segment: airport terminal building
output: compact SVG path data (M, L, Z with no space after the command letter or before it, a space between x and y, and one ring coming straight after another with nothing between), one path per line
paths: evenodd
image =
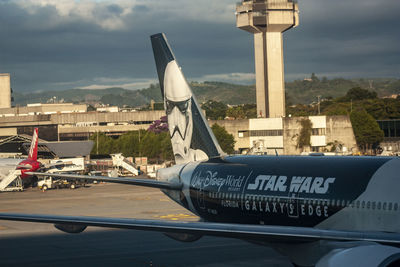
M109 136L116 137L126 132L146 129L155 121L166 115L163 110L138 111L130 110L109 109L105 111L87 111L87 106L83 104L76 105L68 103L60 104L35 104L24 107L0 108L0 139L18 135L31 135L34 127L38 127L41 139L48 141L67 141L88 140L90 136L98 132L102 132ZM312 116L306 117L259 118L255 119L209 121L210 126L216 123L225 127L228 132L235 137L235 150L239 153L270 154L282 154L290 155L305 152L323 152L330 151L333 144L340 144L340 150L336 152L347 154L355 152L357 147L350 120L347 116ZM297 141L302 127L300 122L306 119L310 120L312 127L310 139L311 147L305 148L300 148Z

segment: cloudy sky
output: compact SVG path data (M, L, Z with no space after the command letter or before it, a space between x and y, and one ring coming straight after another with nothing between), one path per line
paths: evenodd
M42 0L0 0L0 73L11 73L13 90L22 92L76 88L100 88L119 86L130 89L144 88L157 79L149 36L154 33L165 32L170 43L188 80L231 81L235 83L252 83L254 78L253 40L250 34L235 27L235 4L238 0ZM300 26L284 33L285 79L290 80L307 77L314 71L318 76L337 77L389 77L400 78L400 0L299 0Z

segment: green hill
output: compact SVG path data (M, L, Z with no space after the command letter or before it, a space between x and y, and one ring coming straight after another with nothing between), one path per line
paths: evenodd
M14 92L13 95L15 100L14 104L25 105L28 103L46 103L55 96L58 100L62 99L66 102L72 102L76 103L85 102L100 102L111 105L138 107L148 105L152 99L157 102L162 101L160 90L158 85L151 85L150 87L138 90L128 90L121 88L111 88L99 90L85 89L74 89L59 91L50 91L31 93L22 93ZM316 101L319 94L322 99L339 97L344 96L349 89L356 87L366 88L377 93L379 97L395 94L400 94L400 79L343 79L339 78L329 80L325 78L320 79L314 75L312 80L297 80L286 83L287 104L308 104ZM255 85L242 85L219 82L203 82L205 83L192 82L191 87L199 102L205 102L208 100L212 100L234 105L252 103L256 102Z

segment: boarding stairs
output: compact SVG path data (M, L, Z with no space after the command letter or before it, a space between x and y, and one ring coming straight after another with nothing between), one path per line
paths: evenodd
M0 182L0 191L21 191L23 190L23 186L21 178L20 179L21 174L21 170L17 170L13 169L15 170L10 170L8 175L2 180Z
M120 153L116 154L111 154L112 160L113 162L113 166L118 167L120 167L126 170L136 176L140 173L138 171L135 167L135 165L128 160Z

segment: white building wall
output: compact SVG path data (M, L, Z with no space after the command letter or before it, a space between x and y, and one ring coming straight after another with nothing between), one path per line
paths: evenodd
M322 146L326 146L326 137L325 135L319 136L314 136L316 135L312 136L311 136L310 140L311 146L317 147L318 145L318 147Z
M0 73L0 108L10 108L11 106L11 89L10 78L10 74L6 73L7 74Z
M257 119L250 119L249 121L250 139L249 137L250 144L250 148L255 146L257 143L263 147L269 154L271 149L283 149L283 135L274 136L268 135L264 135L252 136L252 131L275 131L273 130L279 131L279 130L283 132L283 125L282 118L261 118Z
M283 129L282 118L261 118L257 119L250 119L249 122L249 129L252 130L279 130Z
M312 128L315 129L321 129L320 132L323 132L323 135L312 135L311 138L310 143L311 141L311 146L316 147L326 146L326 116L309 116L309 118L312 123Z
M312 123L312 128L326 128L326 116L309 116L309 118Z

